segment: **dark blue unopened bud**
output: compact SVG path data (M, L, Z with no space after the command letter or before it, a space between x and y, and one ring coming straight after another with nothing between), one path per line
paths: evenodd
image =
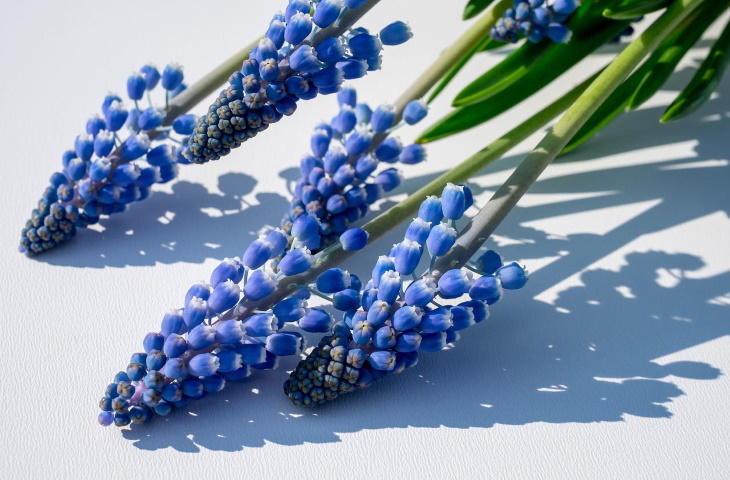
M367 344L372 338L374 332L374 328L368 321L364 320L359 320L354 323L353 334L353 341L358 344L363 345Z
M114 185L121 186L128 186L134 184L140 176L139 165L128 163L117 166L112 173L112 181Z
M417 267L422 255L422 248L420 243L405 239L395 247L395 251L394 262L396 270L402 275L409 275L413 273Z
M357 251L363 248L367 243L369 236L368 232L360 228L354 228L346 231L340 236L340 241L344 250L347 251Z
M197 124L197 117L192 114L187 114L176 117L172 124L173 130L177 133L181 135L191 135L194 131Z
M153 371L161 370L166 360L166 357L162 351L158 350L151 350L148 355L146 361L146 366L148 370ZM146 384L152 388L157 388L147 383ZM148 377L150 373L148 372Z
M85 128L86 133L90 134L94 137L102 130L106 128L106 121L97 114L92 115L87 121Z
M161 334L166 337L173 333L178 334L182 333L184 328L184 322L182 313L177 309L172 309L164 314L161 324Z
M381 350L370 353L368 361L373 368L378 370L385 371L391 371L394 369L396 362L396 357L395 353L389 350Z
M495 250L489 250L484 253L477 259L476 264L477 269L483 272L488 274L492 274L498 270L503 264L502 258Z
M264 80L268 82L272 82L276 81L280 73L278 63L274 58L270 58L262 61L259 66L259 71L260 77Z
M382 44L391 46L403 44L411 38L412 38L413 34L409 25L401 21L395 21L382 29L379 34Z
M572 13L577 9L580 4L580 0L554 0L550 6L552 10L556 13L564 15L568 15Z
M255 337L263 337L272 334L278 330L278 320L274 315L267 313L259 313L261 314L256 314L249 317L243 321L243 328L247 335Z
M405 147L400 154L399 159L401 163L409 165L421 163L425 160L427 156L425 148L419 144L412 144Z
M288 240L285 234L279 229L275 229L267 234L265 238L267 242L271 245L272 250L271 257L274 258L278 257L282 255L286 249L288 245Z
M165 340L162 350L167 357L172 358L176 358L182 356L187 350L188 345L186 339L180 335L176 334L170 334Z
M475 316L472 308L468 306L460 305L450 307L452 315L453 331L459 331L465 329L475 324Z
M444 332L452 326L452 314L449 308L445 307L440 307L424 314L420 324L420 329L422 333L427 333Z
M369 310L372 305L377 299L377 288L367 288L363 291L362 300L362 309Z
M186 306L183 310L183 316L184 322L189 329L201 324L204 321L208 314L208 308L207 301L197 297L191 297L191 298Z
M394 271L386 271L382 276L379 283L378 292L378 299L391 305L398 298L402 285L401 275Z
M387 302L379 300L376 300L370 307L367 314L367 321L374 327L379 327L383 325L390 315L391 309L391 305Z
M420 348L421 340L421 335L417 332L413 330L408 330L398 335L394 349L398 352L406 353L411 352L415 352Z
M291 232L293 237L301 241L316 235L319 233L319 223L316 218L310 215L300 215L293 223Z
M404 306L400 308L394 313L392 323L393 321L393 327L398 331L404 331L412 329L416 327L420 324L423 312L419 307L408 305L410 306Z
M373 344L376 348L383 349L388 349L394 347L396 344L396 334L395 330L391 327L386 325L379 328L375 333L373 337Z
M379 105L373 112L371 118L371 128L376 132L384 132L393 126L396 113L394 105Z
M161 75L158 70L154 65L148 64L141 67L140 72L145 80L145 88L148 90L153 90L157 85L161 79Z
M372 271L372 283L374 287L378 287L380 280L384 274L388 271L395 271L395 264L393 259L387 256L379 256L374 267Z
M443 213L440 199L435 196L428 196L420 205L418 213L418 217L426 221L431 222L431 225L437 225L443 218Z
M347 80L362 78L367 74L368 68L367 62L357 59L348 59L336 62L336 68L343 73L343 78Z
M163 335L153 332L149 332L145 337L143 341L143 346L146 353L153 350L161 350L165 340Z
M308 248L296 248L283 257L278 266L279 270L285 275L290 276L297 275L310 269L314 259Z
M345 143L345 147L349 155L354 156L362 154L370 148L372 141L372 132L368 129L358 127L348 137Z
M315 87L317 87L321 93L331 93L329 90L337 91L342 83L344 78L344 73L336 68L331 66L328 66L319 71L312 74L311 80Z
M312 17L305 13L297 12L288 19L285 30L285 41L293 45L297 45L306 39L312 31Z
M273 20L270 24L267 30L265 35L268 39L272 41L277 49L281 49L284 44L285 40L285 25L282 21L278 20Z
M128 137L122 145L121 152L124 159L129 160L135 160L146 154L150 147L150 139L146 134L140 133Z
M397 162L403 150L402 143L398 137L388 137L376 148L374 153L378 160L388 163L393 163Z
M208 393L216 393L222 390L225 386L226 381L224 377L219 374L213 374L215 375L208 376L202 379L203 383L204 391ZM219 367L219 371L221 371L221 367Z
M348 45L353 56L363 59L369 59L378 57L382 49L382 44L378 37L376 36L365 33L360 33L349 39Z
M87 167L87 163L79 158L75 158L70 161L65 170L69 178L73 180L78 181L82 179L86 175Z
M322 158L328 150L330 143L331 137L326 130L318 129L313 132L310 142L311 149L313 154L318 158Z
M250 269L255 270L263 265L272 257L273 251L273 246L267 240L259 238L253 241L246 250L243 256L243 264Z
M146 82L144 77L139 73L134 72L127 79L127 92L130 99L135 100L139 100L143 98L146 88Z
M203 300L207 300L210 296L211 286L202 281L201 281L191 286L186 294L185 301L186 306L189 302L192 297L197 297Z
M298 322L298 326L305 331L315 333L323 333L329 331L334 322L332 316L324 310L320 308L311 308Z
M572 35L571 30L566 26L560 23L550 23L547 28L546 34L553 42L558 43L566 43L570 42Z
M401 184L403 179L400 171L394 168L390 168L382 171L377 175L375 180L383 189L386 192L393 190Z
M350 273L339 268L331 268L319 275L316 281L317 288L320 292L328 294L335 293L344 290L350 286Z
M520 289L528 282L528 272L524 267L515 262L512 262L501 267L496 271L495 275L499 277L502 287L506 289Z
M244 333L241 322L237 320L226 320L221 322L216 323L215 326L216 333L215 334L216 341L220 344L232 344L240 342L243 339Z
M233 372L237 371L243 367L242 356L238 353L234 351L226 350L228 351L222 351L216 354L219 364L217 371L224 373Z
M216 313L221 313L228 310L238 303L240 296L240 287L235 283L230 280L225 280L227 281L218 284L214 289L207 303L209 308Z
M243 344L236 348L236 351L241 355L243 363L249 365L256 365L266 361L266 352L265 345L260 341L249 337Z
M92 135L84 133L77 136L75 140L74 145L75 152L77 157L85 162L89 161L94 153L94 138Z
M203 377L212 375L217 372L220 364L218 357L210 353L197 354L189 361L188 368L190 374L194 376L199 376ZM183 389L185 392L186 383L183 381ZM201 394L197 392L192 396L197 396ZM202 389L202 383L201 385L201 391Z
M441 200L442 210L445 217L452 220L459 220L463 215L466 208L466 199L463 186L448 183L442 193Z
M416 124L426 117L428 112L428 107L426 103L422 100L413 100L407 104L403 112L403 118L406 123L410 125Z
M334 215L344 212L348 207L346 199L341 195L337 194L332 196L328 199L326 204L326 208L328 212Z
M193 350L201 350L210 347L215 341L215 329L209 325L201 324L191 330L188 334L187 339L188 343Z
M333 24L339 16L343 6L342 0L323 0L317 4L313 17L313 22L321 28L325 28Z
M360 306L361 300L359 290L349 288L333 294L333 305L337 310L346 311L352 310L357 308Z
M280 322L289 323L296 322L303 316L306 314L306 300L294 297L290 297L276 304L272 310L274 314Z
M271 335L266 338L266 350L277 356L297 355L301 353L303 346L303 340L301 336L298 336L288 332L283 333L276 333Z

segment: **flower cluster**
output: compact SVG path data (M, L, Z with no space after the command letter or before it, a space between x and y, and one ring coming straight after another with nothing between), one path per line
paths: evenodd
M356 91L345 87L338 95L340 111L330 122L321 124L316 127L311 138L311 154L305 155L300 162L301 176L296 185L290 209L282 220L282 229L290 231L294 220L305 212L318 218L321 245L310 245L311 251L317 251L335 242L350 224L362 218L368 212L368 207L381 198L383 194L399 186L401 182L400 172L395 168L388 168L376 173L380 164L417 164L426 158L425 148L419 144L403 145L398 137L388 135L396 120L396 110L392 105L381 105L373 110L365 103L357 103ZM426 117L427 109L425 103L420 100L414 100L407 105L403 113L403 123L414 124Z
M503 289L518 289L525 285L527 278L526 270L514 262L504 265L500 256L491 250L483 254L474 267L453 269L443 272L432 270L436 259L448 253L456 241L455 223L472 203L471 195L467 187L448 184L440 198L429 197L421 205L418 216L409 226L402 242L394 246L389 255L379 257L372 271L372 278L365 286L358 305L354 294L342 321L333 327L333 334L324 338L298 365L284 385L284 391L296 405L315 406L359 388L365 388L389 373L398 373L416 364L419 352L434 352L459 339L459 331L486 319L489 315L488 306L501 298ZM337 268L324 272L317 280L317 289L340 295L346 295L345 274ZM413 280L406 288L404 279L413 275L426 249L431 257L431 268L421 277ZM441 304L465 296L470 298L457 304Z
M363 77L368 71L379 70L381 63L381 51L384 45L399 45L412 37L409 25L399 21L389 24L377 34L372 34L363 28L346 28L338 23L348 10L364 7L365 0L290 0L284 13L277 13L272 20L264 37L252 51L240 70L230 76L228 86L208 109L208 113L199 119L195 130L182 154L189 160L197 164L219 159L285 116L291 115L296 110L298 101L311 99L320 94L329 94L337 92L344 80Z
M73 237L78 229L98 222L101 216L124 211L130 203L146 199L151 185L170 181L177 176L178 163L189 163L180 154L174 142L181 143L191 134L195 125L195 115L183 115L174 120L171 127L163 127L165 110L152 104L150 92L159 84L164 88L166 101L185 89L182 68L176 64L167 65L161 74L154 66L147 64L127 79L127 93L134 106L128 109L117 94L108 94L101 104L102 115L95 115L88 119L84 132L75 138L73 149L65 152L62 157L62 169L51 176L50 183L21 233L19 250L28 255L35 255L53 248ZM146 97L150 105L142 110L138 103ZM130 134L123 139L123 130L125 125ZM174 132L182 137L177 140L170 135Z
M568 43L571 38L571 32L565 24L571 15L580 6L580 0L515 0L513 8L507 10L490 32L491 38L497 41L515 43L523 36L533 43L537 43L546 38L557 43Z

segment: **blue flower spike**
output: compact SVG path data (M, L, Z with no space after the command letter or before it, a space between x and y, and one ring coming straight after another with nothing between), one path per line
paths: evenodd
M102 102L101 115L94 115L86 123L85 132L74 139L73 148L63 154L61 169L51 176L48 186L21 232L19 251L31 256L50 250L74 237L77 231L99 222L100 218L124 211L133 203L148 198L152 184L169 182L177 176L178 163L189 163L179 156L178 143L185 142L194 127L190 127L188 120L175 119L174 135L158 130L165 117L165 110L151 105L141 110L138 103L155 88L162 78L164 84L179 88L183 80L182 69L178 66L168 66L162 76L152 65L146 65L126 79L126 91L133 108L127 109L119 95L108 94Z
M459 332L485 320L489 315L488 306L501 298L503 288L521 288L526 282L527 274L524 268L514 262L503 265L501 258L494 252L483 255L478 262L497 272L475 276L471 270L457 268L441 272L428 272L405 285L402 275L410 275L416 268L422 252L418 239L431 238L433 253L446 254L457 234L453 227L441 222L460 218L468 202L464 187L449 184L441 198L429 197L422 202L419 216L408 228L405 239L391 250L395 257L379 256L372 273L372 280L362 290L362 309L357 309L355 304L308 355L297 366L284 384L284 391L294 404L311 407L323 404L347 393L370 386L375 382L391 374L399 373L417 363L419 353L439 351L459 340ZM326 277L340 278L340 272L333 272ZM331 290L326 281L317 286ZM445 235L450 240L443 247ZM447 214L444 220L443 204Z
M530 43L538 43L546 39L556 43L568 43L571 39L572 33L566 25L571 16L580 6L580 0L556 0L549 2L538 0L515 0L512 8L507 10L490 32L490 37L498 42L515 43L525 37Z

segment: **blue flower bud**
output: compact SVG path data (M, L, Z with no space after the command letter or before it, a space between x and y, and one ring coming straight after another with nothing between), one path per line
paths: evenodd
M274 258L281 256L285 251L288 245L288 239L284 233L278 228L270 232L269 232L265 238L268 243L272 245L272 250L271 257Z
M231 372L237 371L243 367L242 356L238 353L234 351L222 351L216 354L219 365L217 371L226 373Z
M501 267L496 271L495 275L499 277L502 287L506 289L520 289L528 282L528 273L525 267L521 266L515 262L512 262Z
M283 323L289 323L298 321L303 316L306 314L306 308L307 304L305 300L295 297L291 297L277 303L273 308L273 313L279 321L279 327Z
M148 64L141 67L140 72L145 80L145 88L148 90L152 90L156 87L160 80L161 76L157 68L154 65Z
M367 0L344 0L344 3L347 8L354 9L360 8L363 4L365 4Z
M362 59L369 59L377 57L380 53L382 49L382 44L379 38L376 36L365 33L360 33L349 39L348 45L353 56Z
M134 184L140 176L140 173L138 165L129 163L117 166L112 173L112 181L114 185L121 186L128 186Z
M325 93L325 90L332 89L332 92L326 92L331 93L338 90L344 78L344 73L336 68L331 66L328 66L312 74L311 79L312 83L318 88L320 92Z
M378 300L383 301L389 304L394 303L400 293L402 282L400 275L394 271L386 271L382 276L379 283L378 292Z
M353 228L344 232L339 239L342 245L343 250L348 251L358 251L365 247L369 237L369 233L361 228Z
M156 128L160 126L164 120L165 116L165 111L158 108L150 107L142 111L137 121L138 126L143 130L151 130Z
M421 335L417 332L413 330L408 330L398 335L396 341L394 348L397 352L407 353L416 351L420 348L421 342Z
M233 344L242 340L244 335L241 322L237 320L224 320L226 321L219 322L215 324L215 339L218 344Z
M266 240L260 238L253 241L246 250L243 256L243 264L250 269L254 270L262 266L272 257L273 251L273 245Z
M241 288L230 280L225 281L216 285L207 303L209 308L214 312L219 314L228 310L237 304L240 298Z
M572 33L570 29L566 26L560 23L550 23L547 28L547 35L553 42L558 43L569 43L572 37Z
M186 294L185 301L185 305L187 305L192 297L197 297L203 300L207 300L210 296L211 286L202 281L201 281L191 286Z
M296 248L291 251L281 259L278 266L280 271L285 275L290 276L299 274L309 270L315 258L310 253L309 249L305 248Z
M447 298L456 298L468 292L474 282L472 273L463 269L451 269L444 273L438 281L439 292L442 297Z
M421 342L419 350L427 352L436 352L441 350L445 348L447 343L447 334L444 332L437 332L433 333L421 333Z
M305 331L315 333L323 333L330 330L334 321L330 314L320 308L311 308L298 322L298 326Z
M105 157L111 153L114 148L114 134L105 130L99 132L94 139L94 152L97 157Z
M126 373L132 381L138 381L142 379L146 374L146 366L141 363L130 363L127 367Z
M114 413L110 411L103 411L105 412L100 412L98 416L98 423L103 426L107 426L111 425L114 421Z
M401 153L399 157L399 161L404 164L411 165L420 163L425 160L427 156L425 148L419 144L412 144L405 147Z
M201 324L192 329L188 334L187 341L190 346L193 350L201 350L210 347L215 341L215 329L209 325Z
M172 124L173 131L181 135L191 135L194 131L197 124L197 117L193 114L186 114L177 117Z
M244 294L247 299L253 301L257 301L267 297L269 295L275 290L276 284L275 276L271 272L267 271L258 270L253 272L244 287Z
M203 384L201 380L197 378L187 378L181 382L182 389L185 396L194 399L202 398L204 394Z
M281 21L277 20L273 20L270 24L266 32L265 37L271 40L277 49L281 49L284 44L285 40L285 24Z
M374 327L379 327L383 325L390 315L391 309L391 305L387 302L379 300L375 300L372 304L369 309L367 315L367 319L368 323Z
M202 323L208 315L208 308L207 301L197 297L191 297L187 305L183 310L183 316L184 322L188 329L194 328Z
M147 356L146 362L146 366L149 371L157 371L161 370L164 365L166 361L166 356L159 350L152 350ZM152 388L156 388L147 383L146 384ZM148 376L150 374L148 371Z
M443 218L443 213L440 199L435 196L429 196L419 205L418 217L425 221L430 222L432 226L439 224Z
M208 393L216 393L222 391L225 386L226 379L218 374L216 374L202 378L204 391ZM219 367L219 371L222 369Z
M422 309L414 306L404 306L398 309L393 315L393 327L398 331L404 331L412 329L416 327L420 324L423 314Z
M323 293L330 294L344 290L350 286L350 273L339 268L331 268L319 275L316 281L316 285L318 290Z
M432 228L426 243L429 253L433 257L437 257L445 255L453 246L456 240L457 233L455 229L443 223L440 223Z
M355 89L349 87L345 87L337 94L337 98L338 104L340 108L347 106L354 108L357 103L357 93Z
M439 308L426 312L422 318L420 325L420 329L421 333L425 333L444 332L452 326L452 314L448 307L439 307Z
M376 148L374 153L378 160L388 163L395 163L397 160L403 149L400 139L397 137L388 137Z
M422 248L420 243L405 239L395 247L395 252L394 263L397 271L402 275L409 275L413 273L417 267L422 255Z
M85 128L86 133L96 137L99 132L105 129L106 125L106 121L97 114L93 114L87 121Z
M368 129L357 127L348 137L345 143L345 147L349 155L356 156L362 154L369 149L372 141L372 133Z
M161 393L153 389L149 389L144 391L142 395L142 402L146 405L150 407L154 407L159 404L162 399ZM157 372L153 372L156 374L163 378L165 377L161 374L158 374ZM145 376L145 385L147 379Z
M338 169L333 176L333 180L338 187L343 188L353 183L355 176L355 171L353 167L349 164L345 164L338 168Z
M173 333L182 333L184 324L182 315L177 309L173 309L168 312L162 317L162 325L161 323L160 333L166 337Z
M266 361L266 352L265 345L257 339L247 339L243 344L236 348L236 351L241 355L243 364L254 365L260 364Z
M86 174L86 162L79 158L76 158L71 160L65 170L69 178L73 180L78 181L82 179Z
M135 363L146 364L147 354L148 353L139 352L132 354L132 355L130 359L130 363ZM151 350L149 351L155 351L153 350L155 349Z
M181 386L177 383L169 383L163 387L162 391L162 395L163 399L169 402L176 402L182 399L183 395ZM165 371L165 375L171 378L181 378L179 377L171 377ZM183 360L178 360L181 362Z
M312 30L312 17L305 13L297 12L288 19L285 30L285 41L293 45L298 45L308 37Z
M203 377L212 375L216 373L220 365L220 362L217 356L210 353L202 353L204 354L199 354L190 359L188 366L188 370L190 375ZM183 392L185 389L187 380L183 382ZM195 396L200 395L198 392Z
M334 194L338 187L337 185L331 177L322 177L318 182L316 187L323 197L326 198Z
M91 158L94 152L94 137L89 134L79 134L75 139L74 146L75 152L77 157L87 163Z
M368 321L364 320L360 320L354 323L353 334L353 341L358 344L363 345L367 344L372 338L374 332L374 328Z
M428 105L422 100L413 100L408 103L404 109L403 114L403 118L406 123L410 125L416 124L426 117L428 112Z
M453 330L458 331L468 328L470 326L475 324L475 317L474 312L472 307L464 305L460 305L458 306L452 306L450 309L452 314Z
M318 158L322 158L328 150L331 139L331 137L326 130L318 129L313 132L310 143L313 154Z
M394 369L396 362L396 355L392 351L386 350L381 350L370 353L368 360L372 367L378 370L387 371L391 371Z
M172 405L164 400L160 400L154 408L155 413L159 415L164 416L168 415L171 411L172 409Z
M162 144L150 150L147 154L146 160L150 165L159 167L173 163L175 160L173 152L171 146L166 144Z
M258 337L264 337L274 333L278 330L278 319L273 315L266 313L261 313L250 316L243 321L243 327L247 335Z
M421 219L422 218L414 218L414 219L409 226L406 231L405 236L406 239L417 242L422 245L425 244L431 230L431 223Z
M146 154L150 147L150 139L145 133L132 135L125 140L121 148L122 157L127 160L135 160Z
M384 274L388 271L395 271L395 264L393 259L387 256L379 256L374 267L372 271L372 282L374 287L378 287L380 280Z
M396 344L396 333L391 327L386 325L387 326L380 327L375 333L373 337L373 344L376 348L383 349L388 349L394 347Z
M405 300L407 304L412 306L423 307L429 304L435 298L436 292L436 285L432 278L421 278L410 284L405 293Z
M564 15L568 15L572 13L577 9L580 4L580 0L554 0L550 6L554 12L560 14Z
M323 0L317 4L316 9L313 15L313 22L321 28L326 28L335 22L339 16L343 7L342 0Z
M170 358L176 358L182 356L186 352L188 347L187 342L183 336L173 333L168 336L165 340L162 350L165 355Z
M401 21L395 21L382 29L379 34L382 44L392 46L403 44L411 38L412 38L413 34L409 25Z
M377 175L375 181L387 192L393 190L399 186L402 182L402 175L398 170L394 168L390 168L382 171Z
M307 80L302 77L297 75L293 75L285 80L284 83L286 89L290 94L300 96L305 94L309 91L310 85ZM307 58L307 61L311 61L318 62L315 56L312 60ZM304 47L300 47L295 53L296 53ZM291 58L290 60L290 67L291 65ZM316 67L317 69L320 67Z
M371 118L371 128L376 132L384 132L393 126L395 119L396 111L393 105L386 104L378 106L373 112Z
M347 201L343 196L338 194L332 196L327 199L326 208L328 212L334 215L344 212L348 207Z
M271 335L266 338L266 350L271 353L278 356L299 355L303 348L303 339L302 337L289 332L277 333Z
M162 86L165 90L174 90L182 84L184 76L182 66L176 63L172 63L167 65L163 71L161 78L161 82Z
M333 294L333 305L337 310L346 311L352 310L358 308L361 303L361 297L358 289L349 288Z
M153 350L161 350L165 340L163 335L153 332L149 332L145 337L143 341L143 346L146 353Z
M342 72L344 79L348 80L362 78L367 74L368 68L367 62L357 59L347 59L336 62L336 68Z
M151 409L144 405L137 405L130 408L129 417L131 421L137 424L149 422L151 419L153 414Z
M276 81L279 76L280 72L278 63L274 58L270 58L262 61L259 65L259 74L262 79L268 82L272 82Z
M452 220L457 220L462 217L466 208L466 199L463 186L448 183L444 189L441 198L442 211L445 217Z
M319 231L319 223L316 218L310 215L300 215L293 223L291 232L293 237L301 241L303 241L313 236L318 235Z
M127 92L130 99L135 100L139 100L143 98L146 88L146 82L144 77L139 73L135 72L128 77L127 82Z

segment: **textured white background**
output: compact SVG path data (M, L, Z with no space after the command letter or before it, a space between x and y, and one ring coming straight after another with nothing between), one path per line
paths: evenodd
M490 321L466 332L453 350L424 356L416 368L314 412L293 407L280 390L286 371L263 372L164 420L124 430L96 426L97 401L105 386L169 306L177 306L190 283L207 276L220 257L237 255L263 225L276 224L288 198L286 188L299 154L306 152L311 125L334 114L333 97L305 103L297 113L215 165L183 168L182 180L103 224L106 232L84 231L69 245L33 261L15 253L18 233L60 157L108 90L123 91L127 74L149 60L162 65L170 59L184 63L189 80L194 80L263 31L272 12L285 1L66 1L4 2L0 25L0 142L2 146L0 276L3 300L0 342L0 468L3 478L215 478L224 473L238 477L381 478L386 476L445 478L729 478L730 371L730 271L728 201L728 140L730 81L702 111L680 123L662 126L656 120L672 94L690 78L702 50L693 50L679 75L645 109L622 117L586 147L554 164L499 230L495 240L507 257L526 261L535 272L529 286L495 307ZM383 70L358 82L362 98L374 103L391 101L463 27L459 19L463 2L388 0L374 10L364 24L378 29L397 17L410 21L417 36L410 44L387 50ZM430 147L430 162L406 171L409 179L393 200L469 155L603 62L597 57L517 109L483 127ZM481 205L537 138L472 180ZM479 58L434 106L432 120L448 111L448 101L467 80L502 57L500 53ZM366 249L348 268L364 273L372 259L400 235L400 231ZM420 131L411 127L400 134L408 140Z

